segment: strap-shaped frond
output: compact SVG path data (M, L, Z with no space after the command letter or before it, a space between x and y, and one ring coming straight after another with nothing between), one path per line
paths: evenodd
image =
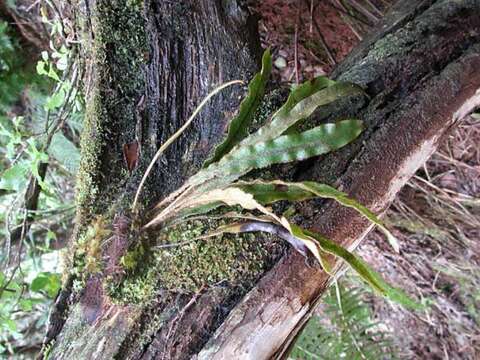
M293 90L287 101L272 117L272 121L262 127L256 132L240 143L241 146L253 144L258 142L276 138L281 135L300 120L308 118L318 107L327 105L336 101L342 98L357 95L364 95L363 89L356 85L350 83L334 82L324 77L320 77L308 82ZM307 87L309 91L303 88L310 84L313 84Z
M336 84L336 82L323 76L320 76L293 87L284 105L273 114L270 122L261 127L258 132L251 135L246 139L242 141L242 145L247 145L252 144L258 141L277 137L283 134L283 132L299 121L303 119L299 117L299 109L307 110L311 113L319 106L325 105L333 101L331 95L334 91L322 92L319 97L324 100L314 107L316 108L307 107L302 102L307 98L327 88ZM272 128L274 122L278 128ZM349 96L346 92L343 96Z
M289 222L286 218L281 218L281 225L257 221L253 221L244 223L236 223L222 227L206 236L215 236L224 233L263 232L267 232L278 236L290 243L298 252L305 256L308 251L319 261L323 269L330 273L331 269L326 254L331 254L347 263L355 272L364 281L377 293L405 307L413 309L421 309L424 307L412 299L405 293L401 290L390 285L374 270L361 259L340 245L325 237L317 233L302 228Z
M186 186L197 186L215 177L223 177L228 169L232 175L227 178L228 182L216 181L215 187L228 185L253 168L263 167L273 163L301 160L307 158L308 151L304 153L298 152L303 156L292 156L291 150L283 158L278 155L267 165L255 166L249 166L244 170L236 172L234 170L236 165L230 166L232 161L243 157L248 153L255 156L255 150L263 151L265 146L275 146L275 141L281 139L280 143L292 141L302 142L301 136L309 139L318 134L325 136L330 136L334 139L338 138L341 132L345 132L345 137L362 130L360 120L347 120L334 124L325 124L303 133L281 136L284 132L301 120L310 116L318 107L327 105L341 98L356 95L364 95L362 88L350 83L337 83L325 77L319 77L296 87L291 93L287 101L272 117L271 121L243 140L217 162L211 164L189 179ZM340 148L333 143L330 149L323 149L310 156L314 156ZM324 138L326 144L329 144L328 138ZM353 140L358 134L348 141Z
M248 89L248 93L240 105L238 114L234 117L230 123L226 139L221 144L217 146L211 159L207 160L204 165L205 167L220 160L225 155L236 145L248 135L247 129L252 122L254 114L262 100L264 95L266 85L269 78L272 66L271 54L268 48L264 53L262 59L262 68L260 72L256 74L249 84Z
M297 134L284 135L277 138L258 142L251 145L239 145L217 163L211 165L191 178L191 182L199 184L216 177L220 179L215 186L219 187L227 185L252 170L267 167L274 164L303 160L339 149L354 140L364 130L361 120L348 119L334 123L323 124L310 130ZM222 179L228 180L225 184Z
M203 211L207 212L218 206L224 204L228 206L234 206L238 205L247 210L257 210L268 216L274 221L280 223L280 218L275 215L275 214L255 200L253 195L245 192L238 188L231 187L226 189L216 189L205 193L195 197L186 198L183 202L179 204L175 213L161 213L155 217L145 226L148 227L153 226L177 215L187 212L198 215Z
M264 205L283 200L296 201L300 201L318 197L332 199L347 207L354 209L374 224L386 235L387 239L395 251L399 252L399 246L398 242L391 232L387 229L381 220L368 208L346 194L328 185L310 181L291 183L277 180L271 181L257 181L250 182L240 182L234 185L253 195L256 200Z
M423 306L410 298L408 295L401 290L389 285L381 276L381 275L371 268L361 259L341 246L321 235L308 230L301 229L305 235L309 236L317 241L321 249L342 259L366 282L376 291L389 299L408 308L415 309L421 309Z

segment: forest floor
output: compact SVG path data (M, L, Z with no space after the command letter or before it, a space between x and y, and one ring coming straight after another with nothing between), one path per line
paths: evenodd
M372 232L357 251L391 283L396 284L429 305L425 311L413 313L392 305L377 297L366 296L375 318L393 337L400 358L417 359L478 359L480 354L480 221L480 128L480 118L473 116L455 128L445 139L441 147L407 184L384 217L400 241L401 254L394 253L379 234ZM275 78L279 81L292 84L306 80L318 75L327 75L349 52L381 17L389 4L384 1L313 1L263 0L256 8L261 17L260 28L263 45L272 48Z

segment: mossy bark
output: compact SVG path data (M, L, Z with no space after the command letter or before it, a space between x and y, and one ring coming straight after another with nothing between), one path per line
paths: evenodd
M55 359L163 358L168 359L209 358L281 358L328 283L328 277L317 267L307 267L303 258L277 239L269 237L224 237L205 242L191 242L189 248L157 249L158 244L189 241L219 224L217 220L186 224L165 233L140 233L137 228L148 216L149 207L180 186L185 179L196 171L222 137L245 89L230 88L213 99L192 126L164 155L153 171L142 194L141 215L131 214L129 208L140 178L158 146L180 127L199 101L216 85L237 78L247 80L259 67L260 48L254 19L238 0L163 1L98 0L85 2L86 37L90 39L88 53L92 74L86 83L88 110L82 145L82 163L78 184L79 209L70 267L61 293L52 314L44 353ZM435 147L440 137L459 118L458 111L480 86L480 43L480 1L400 1L373 35L364 41L336 71L335 77L361 84L371 98L335 104L334 118L358 117L365 121L367 129L359 140L334 154L300 164L280 166L257 175L323 181L340 187L378 212L383 211L400 187ZM301 221L349 247L358 243L370 225L350 211L329 202L312 201L296 207ZM138 165L132 172L125 161L124 147L132 144L139 145ZM285 96L277 90L263 108L263 112ZM312 121L326 121L320 111Z

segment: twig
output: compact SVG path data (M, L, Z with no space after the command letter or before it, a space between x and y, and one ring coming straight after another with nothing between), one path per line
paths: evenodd
M13 208L18 200L19 200L20 196L17 196L10 206L8 208L5 218L5 223L6 241L5 239L6 245L5 243L6 248L5 265L5 269L7 268L10 263L11 250L12 240L12 232L10 229L10 216Z
M313 19L314 5L314 1L312 0L310 0L310 18L310 22L309 31L311 35L313 32Z
M330 62L334 65L338 64L334 56L326 42L325 38L324 38L316 19L314 19L314 24L318 34L321 44L325 51Z
M378 22L379 18L371 13L370 11L357 1L355 0L348 0L351 6L361 14L363 15L368 19L369 19L375 23Z
M294 42L294 58L295 76L296 84L298 85L300 81L299 77L299 73L298 52L298 26L300 16L300 12L297 8L297 13L295 25Z
M384 15L382 11L371 1L369 0L365 0L366 3L381 17L385 16Z
M379 0L381 1L383 5L388 7L392 5L391 3L385 0Z
M29 7L24 11L29 12L43 0L37 0L29 6Z
M3 293L9 286L17 272L20 269L22 256L23 242L24 236L25 238L25 233L27 216L27 212L25 211L24 210L23 224L22 228L21 239L17 253L17 260L16 264L12 270L10 275L8 279L3 285L0 289L0 297L1 299ZM7 264L8 265L9 261Z
M76 86L78 75L77 67L74 67L73 73L72 84L65 98L65 101L60 110L57 118L58 118L57 122L47 136L45 143L42 150L45 152L50 145L56 132L63 127L69 113L64 114L67 107L70 102L74 100L76 94L70 99L74 90Z
M355 0L348 0L348 1L352 7L362 14L367 18L373 22L375 23L378 22L379 18L373 14L367 9L362 5Z
M363 38L360 34L358 30L354 27L353 23L348 19L341 13L340 13L342 18L347 25L351 30L356 37L360 40L364 39ZM353 17L348 11L342 3L338 0L330 0L331 2L335 1L335 2L338 6L341 9L350 16ZM338 8L334 5L333 6L335 9L336 7L338 12L339 11L340 12Z
M464 167L472 171L480 173L480 167L475 167L468 164L462 161L457 160L451 156L449 157L445 155L440 152L438 152L434 155L437 156L438 156L446 160L446 163L452 163L460 167Z
M373 24L347 11L345 7L341 8L333 3L332 0L328 2L328 4L329 6L334 9L342 15L344 15L366 26L371 27L372 27Z
M32 211L36 211L38 204L38 200L40 193L40 184L45 178L49 162L41 162L38 167L39 178L31 175L24 197L24 201L23 205L27 213L27 222L25 226L26 231L28 231L34 219ZM70 99L75 88L78 78L77 68L75 67L71 86L60 111L57 117L57 120L48 131L47 138L42 147L43 152L47 151L55 134L56 134L59 129L63 127L67 119L69 112L65 112L66 108L75 97L74 96ZM20 240L23 238L17 229L9 235L7 239L11 242Z
M66 32L65 31L63 20L63 17L54 0L44 0L53 10L58 18L59 23L60 21L61 29L61 33L64 40L66 40L67 36Z
M448 199L452 200L453 203L458 206L459 209L457 209L446 201L438 197L438 201L443 203L461 216L467 217L471 219L474 224L478 224L480 227L480 222L476 218L468 209L455 199L452 199L445 190L442 189L430 182L417 175L416 174L413 178L423 183L429 187L442 194ZM428 193L424 188L418 187L427 194Z
M319 39L321 44L323 48L326 53L329 60L332 65L336 65L337 63L331 51L324 38L320 28L317 21L316 21L315 17L312 17L313 21L313 23L318 34ZM308 1L304 0L307 5L308 7Z

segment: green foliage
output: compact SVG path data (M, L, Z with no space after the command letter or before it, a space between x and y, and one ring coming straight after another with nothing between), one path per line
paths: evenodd
M210 166L205 174L206 177L221 177L222 175L231 175L238 177L245 174L254 169L264 168L274 164L298 161L330 152L346 145L358 136L362 130L362 125L361 121L355 120L344 120L336 123L325 124L299 134L284 135L277 138L263 141L259 141L250 145L240 146L229 154L224 156L217 164Z
M0 356L14 353L19 343L27 343L32 334L43 332L50 304L60 288L60 277L58 271L58 252L50 247L57 237L57 231L65 237L67 224L73 220L74 205L72 201L73 177L78 167L79 153L77 146L82 119L82 102L77 89L77 82L73 64L72 49L66 46L63 38L58 39L61 27L58 20L52 21L45 19L45 25L51 29L52 40L49 50L43 52L36 66L29 61L31 54L25 54L16 39L16 35L6 23L0 21L0 220L3 224L0 228L0 303ZM33 189L39 190L40 194L36 200L32 197Z
M60 277L58 273L54 272L56 264L58 260L56 255L48 254L39 258L26 260L21 263L22 273L16 273L13 278L9 275L0 272L0 354L10 353L14 353L13 343L24 336L22 334L27 328L40 330L47 321L48 308L55 297L60 287Z
M337 282L324 297L321 316L314 315L311 319L295 344L290 357L294 359L310 360L319 359L326 360L349 359L396 359L396 350L393 345L391 334L380 328L379 324L374 321L372 311L369 306L364 300L365 294L364 289L353 287L345 287Z
M367 218L371 222L379 227L379 228L386 236L393 248L398 252L399 250L399 246L395 238L377 217L374 213L354 199L353 199L346 194L326 184L320 184L313 182L302 182L303 187L320 197L333 199L346 207L352 208Z
M311 231L303 230L303 233L317 240L321 249L342 259L368 284L377 292L391 300L407 308L414 309L421 309L422 306L408 297L404 292L387 284L380 275L371 268L361 259L329 239Z
M64 135L60 133L56 133L53 137L48 153L63 167L71 174L76 174L79 167L80 159L80 153L78 147L69 140Z
M249 85L247 95L240 105L238 114L230 123L227 137L215 150L213 157L205 163L205 167L219 160L244 138L248 135L248 126L252 123L254 114L264 96L265 89L272 67L270 50L266 50L262 58L262 68L261 72L256 74Z
M299 121L308 117L319 107L327 105L343 97L364 95L362 89L352 84L334 82L324 77L319 77L294 88L286 102L272 117L271 121L246 138L218 161L213 163L190 178L186 186L195 186L216 178L215 187L227 185L253 169L269 166L273 164L302 160L338 149L355 139L363 129L360 120L345 120L337 123L325 124L299 134L280 136Z
M250 218L256 219L257 223L244 224L236 223L224 226L211 234L234 233L261 231L278 234L306 257L308 251L317 259L325 271L330 272L331 267L326 256L327 252L347 262L358 275L378 293L407 307L418 308L417 304L401 291L390 286L361 260L346 249L321 235L302 229L284 216L280 216L263 206L263 201L291 200L296 201L316 197L332 198L345 206L355 209L386 233L392 245L398 251L398 245L392 235L371 211L344 193L324 184L308 182L290 184L272 180L270 190L266 184L257 182L247 183L234 181L254 169L264 168L275 164L301 160L338 149L355 140L364 128L360 120L351 119L321 125L301 133L282 135L300 121L311 115L318 107L326 105L344 97L364 95L362 89L352 84L335 82L324 77L320 77L293 88L287 102L272 116L271 121L233 147L233 140L230 146L232 150L190 178L187 184L156 207L163 208L145 227L207 212L223 204L229 206L239 206L247 211L262 213L261 218L250 213ZM235 131L240 131L243 138L246 126L231 126L227 139L235 139ZM265 62L271 62L268 51L264 57L264 69L270 67ZM288 231L288 235L278 228ZM166 143L174 141L170 138Z
M393 248L398 252L399 248L398 244L395 238L375 214L357 201L346 194L328 185L309 181L298 183L288 183L280 181L263 182L259 181L241 183L240 188L254 195L257 201L266 204L282 200L299 201L310 199L317 197L333 199L344 206L352 208L364 216L370 221L379 227L382 232L384 232Z
M0 20L0 118L4 118L4 113L7 112L18 98L25 85L37 81L35 74L29 71L25 72L24 69L27 65L24 58L18 55L19 46L17 40L12 35L11 27L4 21Z
M2 68L1 76L4 81L0 86L0 109L7 111L19 99L20 93L16 86L19 85L23 88L30 87L28 94L31 112L21 116L0 116L0 144L2 144L4 155L0 164L0 189L14 192L13 196L22 193L26 188L30 174L36 177L46 195L53 193L53 189L49 184L39 173L39 164L49 162L49 153L62 165L73 173L78 168L79 154L77 147L63 135L56 132L59 124L65 123L65 117L73 112L79 112L81 105L77 96L77 91L68 79L62 79L62 71L66 69L66 64L70 51L63 45L58 51L52 46L51 55L46 51L42 52L42 59L37 63L36 74L30 66L25 66L17 54L21 51L7 32L5 24L0 23L0 46L4 47L1 58ZM10 52L14 52L15 56L11 56ZM49 139L52 134L53 138Z
M17 53L14 59L8 56L9 51L22 51L13 45L15 41L10 38L6 32L4 24L0 23L0 44L8 50L2 53L2 64L6 64L1 74L5 79L12 75L14 80L5 82L0 85L0 92L8 93L10 96L0 96L0 104L6 111L18 99L20 94L10 82L15 82L21 77L20 86L24 87L28 84L30 89L27 95L31 104L30 111L23 116L0 116L0 142L3 148L4 155L0 164L0 189L14 192L18 194L25 190L30 174L36 177L46 195L51 194L53 188L48 185L49 181L45 180L39 173L39 164L49 162L49 154L68 170L74 173L78 167L79 152L76 146L62 134L56 133L60 125L66 122L65 116L79 112L81 105L77 96L77 91L73 84L61 74L66 68L70 51L65 46L61 46L60 50L55 50L52 45L51 55L47 51L42 52L42 59L38 63L36 69L38 76L29 66L25 66L17 59L21 58ZM48 77L42 79L38 75Z
M35 278L30 285L30 290L34 292L45 292L51 299L55 296L60 288L60 279L59 274L55 273L45 272L40 272Z
M261 128L254 134L240 144L243 145L249 145L254 144L259 141L265 141L276 138L300 121L308 117L319 107L327 105L336 101L342 98L353 96L366 96L360 87L350 83L336 82L324 77L318 77L312 80L293 88L285 104L272 116L272 120Z

